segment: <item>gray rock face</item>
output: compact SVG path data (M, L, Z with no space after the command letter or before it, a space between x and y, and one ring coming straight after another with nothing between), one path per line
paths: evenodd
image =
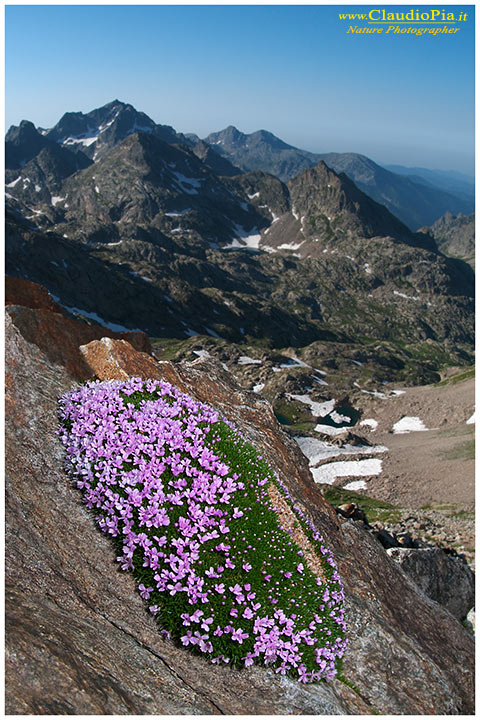
M392 548L386 551L416 583L427 596L444 606L459 620L464 619L469 611L473 606L475 598L475 576L466 563L459 559L448 555L441 549L428 549Z
M165 640L144 608L130 575L118 572L110 542L95 527L78 494L62 471L62 451L56 436L56 399L75 383L72 378L20 335L8 316L6 338L7 398L6 564L7 714L321 714L473 714L473 639L448 612L419 593L415 585L358 522L341 524L310 478L306 462L278 426L268 403L238 389L229 375L213 363L201 359L193 365L158 364L158 373L219 410L237 425L278 470L289 491L319 529L334 554L346 589L349 644L343 669L344 677L357 688L357 693L338 679L329 685L303 686L259 666L239 671L214 666ZM137 373L144 357L151 367L149 356L136 352ZM109 348L113 354L118 341L110 341ZM122 360L128 369L127 353Z

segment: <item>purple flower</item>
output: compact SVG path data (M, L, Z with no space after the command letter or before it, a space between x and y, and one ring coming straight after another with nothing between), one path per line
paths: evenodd
M146 600L148 600L150 596L151 592L153 592L153 588L152 587L146 588L144 584L143 583L139 585L139 589L141 597Z
M162 604L149 606L150 613L178 620L177 631L172 633L185 647L194 646L201 652L214 655L213 662L230 662L225 653L229 642L248 643L243 661L247 666L256 661L271 665L282 675L295 668L301 682L335 678L337 661L346 650L343 587L332 556L315 527L294 503L276 475L267 470L260 456L242 476L232 470L217 444L227 430L232 446L241 453L246 442L229 422L220 419L218 413L162 381L132 378L125 381L102 382L92 381L61 398L60 417L64 425L58 433L66 452L67 463L88 508L94 508L99 529L118 539L121 549L117 559L123 570L132 570L142 582L137 587L142 598L149 600L153 592L163 594ZM255 501L261 516L272 506L265 486L274 480L304 525L308 526L324 565L334 570L327 580L306 575L303 563L296 564L297 572L304 576L284 585L293 590L294 603L282 594L282 585L277 579L267 599L256 603L259 588L243 581L254 568L245 558L247 550L257 554L265 583L272 582L273 570L291 581L292 573L281 568L282 558L289 567L295 555L304 556L291 537L293 531L279 529L265 554L263 548L270 540L258 524L258 538L248 537L242 523L232 534L228 522L248 516ZM249 629L222 626L229 614L237 624L243 617ZM302 615L307 604L316 603L315 621ZM286 615L295 606L300 616Z

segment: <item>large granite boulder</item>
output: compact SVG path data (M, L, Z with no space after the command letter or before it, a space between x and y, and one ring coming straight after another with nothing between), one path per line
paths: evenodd
M475 576L466 563L462 559L448 555L440 548L413 549L395 547L386 551L416 583L427 596L444 606L460 621L465 619L470 609L474 606L475 598Z
M360 523L339 520L311 479L306 459L278 425L268 403L251 393L241 391L229 374L211 361L202 358L191 364L156 363L149 355L136 351L124 341L105 339L83 347L83 360L98 377L123 377L128 374L163 378L219 410L240 428L277 471L291 493L319 529L334 554L346 589L349 643L343 669L345 680L306 686L257 666L238 671L212 665L163 638L146 611L129 575L118 571L110 541L98 531L63 469L62 450L56 436L56 405L58 396L76 384L71 374L31 341L27 341L8 314L6 336L7 397L6 564L6 712L12 714L473 714L473 639L445 609L425 597Z

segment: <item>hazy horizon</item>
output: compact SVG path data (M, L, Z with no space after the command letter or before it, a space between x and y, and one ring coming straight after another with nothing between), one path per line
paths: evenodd
M346 34L347 23L338 19L343 6L114 6L12 6L6 6L6 128L26 118L41 127L52 127L66 111L89 111L117 97L149 115L156 123L172 125L178 132L194 133L202 137L232 125L247 134L263 128L296 147L316 153L353 152L365 155L382 165L399 165L474 174L474 6L463 6L472 16L456 35L379 37ZM346 8L352 13L370 8L366 5ZM55 38L55 43L45 43L48 36Z

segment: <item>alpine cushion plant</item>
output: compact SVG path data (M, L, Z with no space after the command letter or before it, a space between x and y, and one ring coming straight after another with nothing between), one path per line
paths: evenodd
M230 423L219 417L218 413L165 382L135 378L126 381L90 382L60 398L60 436L66 452L66 464L101 529L113 538L121 568L133 572L140 593L164 631L183 645L208 657L212 663L223 662L248 666L256 662L273 667L277 673L293 675L303 682L334 679L346 646L343 587L330 551L323 545L322 538L289 497L275 473ZM309 556L293 541L294 529L283 526L271 498L273 488L287 501L314 549L322 572L313 572Z

